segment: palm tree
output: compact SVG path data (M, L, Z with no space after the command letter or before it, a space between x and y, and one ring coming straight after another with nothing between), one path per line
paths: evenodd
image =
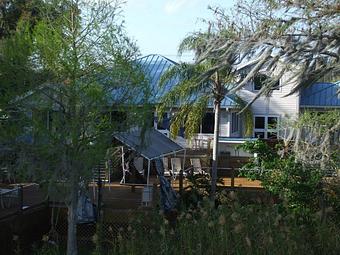
M163 97L157 108L158 116L162 116L165 111L171 107L178 106L178 110L172 119L170 129L173 136L178 134L180 127L185 127L186 136L190 138L197 132L201 121L205 113L208 104L213 102L214 114L214 136L212 165L211 196L213 201L215 198L217 175L217 161L219 138L220 112L220 106L222 101L233 86L232 84L235 80L236 75L234 65L237 64L240 58L236 51L231 51L227 62L217 68L211 68L215 65L213 57L200 62L191 64L187 63L182 63L171 68L161 77L160 86L165 86L171 80L175 78L178 82ZM194 51L198 61L200 54L206 50L206 46L212 34L209 30L207 33L195 33L185 38L179 46L179 55L186 51Z

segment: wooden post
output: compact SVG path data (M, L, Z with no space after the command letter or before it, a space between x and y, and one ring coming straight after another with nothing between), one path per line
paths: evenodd
M180 170L179 175L179 187L180 195L182 195L183 191L183 170Z
M101 211L102 195L102 183L100 173L100 167L98 167L98 178L97 182L98 186L98 191L97 196L98 194L97 201L97 221L99 221L101 216Z
M18 193L19 199L19 211L22 211L23 209L23 185L19 185Z
M235 175L234 169L232 166L231 173L231 187L234 187Z

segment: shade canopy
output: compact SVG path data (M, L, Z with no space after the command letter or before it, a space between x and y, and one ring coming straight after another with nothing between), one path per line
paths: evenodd
M181 146L173 141L165 135L154 129L150 129L143 133L140 128L126 132L114 133L113 136L118 140L133 150L137 152L146 159L151 160L159 158L168 155L174 154L180 151L186 150Z

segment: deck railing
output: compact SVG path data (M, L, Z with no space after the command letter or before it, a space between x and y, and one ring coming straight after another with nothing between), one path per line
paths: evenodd
M13 189L0 189L0 208L2 209L18 207L20 208L20 204L21 206L23 202L23 198L22 194L23 192L22 190L22 186L20 186Z

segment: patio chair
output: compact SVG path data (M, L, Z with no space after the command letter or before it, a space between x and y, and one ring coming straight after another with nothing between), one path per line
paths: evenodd
M162 158L164 170L164 176L168 177L171 176L171 172L169 168L168 159L167 157L164 157Z
M179 158L171 158L171 165L173 177L175 180L178 174L179 175L181 170L183 170L181 162L181 159ZM184 172L183 173L184 175Z
M201 165L201 162L199 158L191 158L190 160L193 170L193 175L198 174L207 174L203 169Z

